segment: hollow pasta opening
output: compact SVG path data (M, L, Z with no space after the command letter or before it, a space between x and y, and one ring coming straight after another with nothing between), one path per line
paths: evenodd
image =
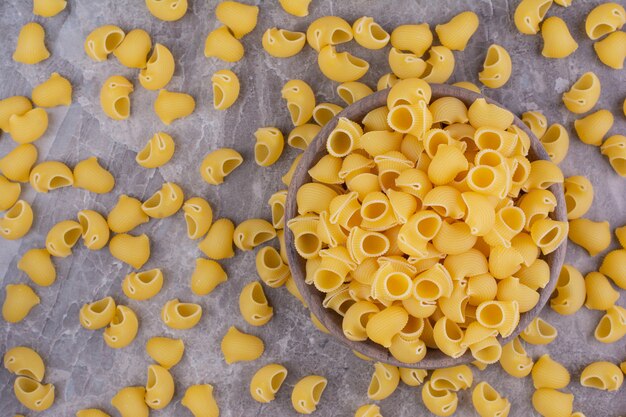
M492 46L488 48L488 50L487 55L484 64L485 67L490 67L496 64L500 59L500 53L498 49Z
M261 286L258 282L256 282L252 289L251 296L252 300L257 304L261 305L265 305L267 304L267 300Z
M592 87L594 83L594 79L592 75L590 74L585 74L573 85L573 89L575 89L581 91L587 90L591 88Z
M369 31L373 38L377 41L385 41L388 37L389 36L380 25L379 25L375 23L369 26Z
M315 234L311 233L305 233L296 237L295 246L304 254L312 254L318 251L320 247L320 240Z
M446 320L446 321L444 329L446 334L450 340L458 342L462 340L464 334L460 327L455 323L451 320Z
M545 144L547 143L550 144L554 143L560 139L561 137L561 132L558 126L556 125L551 125L541 139L541 142Z
M382 189L386 191L391 190L389 189L397 190L396 181L400 174L399 172L391 171L387 171L379 174L379 181Z
M194 236L197 230L197 224L194 218L188 214L186 213L185 212L184 218L186 222L187 230L189 235Z
M242 161L239 159L234 158L230 158L223 161L222 166L222 173L223 175L227 175L229 174L240 165Z
M420 220L417 224L417 230L420 235L429 240L435 236L439 229L441 225L441 220L436 217L428 217ZM447 207L446 210L447 213Z
M548 232L543 235L539 241L539 245L543 246L547 245L552 242L558 237L559 233L559 228L557 227L552 227Z
M110 324L111 326L115 326L120 324L124 322L125 320L125 316L122 310L118 307L117 306L115 314Z
M130 113L130 101L128 97L119 97L114 103L114 109L118 116L124 118L128 117Z
M609 24L603 23L599 23L601 24L596 25L591 32L591 33L595 40L615 30L615 26Z
M342 87L338 87L337 91L340 98L346 102L347 104L351 104L355 102L355 98L356 98L350 90L346 88Z
M159 275L159 271L157 269L153 269L153 270L146 271L137 273L137 279L141 282L145 284L149 284L155 280Z
M330 39L330 43L334 45L337 44L344 43L350 41L352 37L352 33L348 32L343 29L339 28L338 28L333 31Z
M449 395L448 391L445 389L439 390L434 388L432 382L431 384L427 384L424 388L425 390L427 386L428 392L433 398L443 398ZM442 380L437 381L441 383L446 383L454 388L448 381Z
M155 48L149 58L147 62L147 65L150 65L156 63L158 60L158 50L159 49Z
M483 131L477 139L477 144L480 149L489 149L498 150L502 145L502 139L500 135L496 132L488 131Z
M380 382L377 375L375 373L372 377L370 384L368 388L368 395L370 398L380 391L381 387Z
M284 39L290 42L294 42L298 41L302 39L302 35L300 33L283 30L281 30L280 33Z
M591 376L586 378L582 381L582 385L588 387L599 389L605 389L606 387L602 379L596 376Z
M362 59L348 54L349 55L346 55L348 62L356 67L361 68L365 68L369 65L366 61Z
M596 329L595 334L596 338L600 339L605 339L611 334L612 330L612 323L609 317L605 315L601 319Z
M571 278L570 273L568 268L562 268L559 275L557 284L557 288L562 288L567 286L570 282Z
M122 33L116 32L110 32L105 38L105 47L108 53L112 52L122 41L124 36Z
M139 162L143 162L148 160L150 157L152 153L152 144L153 143L149 142L148 143L143 149L138 152L137 157L136 157Z
M344 277L333 271L326 269L318 269L315 274L314 282L316 287L321 291L329 292L339 287L344 281Z
M24 211L24 204L26 204L22 201L18 201L10 210L5 213L5 219L8 220L14 220L20 218Z
M488 304L483 308L479 314L481 320L484 325L491 327L496 327L500 325L504 322L504 313L502 309L499 305L495 304Z
M198 310L198 306L191 304L183 303L176 305L176 309L180 316L184 318L187 318L197 314Z
M626 159L622 158L613 158L610 162L616 172L622 176L626 176Z
M68 178L63 176L57 175L51 178L49 182L48 187L50 190L58 188L72 185L72 181Z
M148 374L146 386L146 389L149 390L153 389L155 386L157 381L157 377L151 365L148 369Z
M281 370L274 374L270 380L270 386L273 392L276 393L284 381L287 375L287 372Z
M517 164L513 172L512 178L512 182L515 183L519 183L523 181L524 179L528 177L528 171L526 166L522 164Z
M506 210L501 210L500 215L503 221L510 229L515 230L519 229L523 226L524 222L524 218L523 214L520 210L510 209L504 209Z
M221 86L217 85L218 84L213 84L213 92L214 98L213 103L214 101L214 107L218 108L223 104L225 96L224 92Z
M289 144L293 147L297 149L305 149L309 146L306 140L303 136L299 135L293 135L288 140Z
M348 153L352 149L353 145L353 141L351 136L347 132L340 130L334 130L328 139L328 148L338 155L344 155Z
M406 132L410 130L414 123L413 115L410 108L404 105L399 105L401 106L394 107L389 114L389 124L398 131L402 132Z
M285 212L285 208L283 204L279 203L274 203L271 207L271 214L272 218L274 221L274 226L278 225L284 218Z
M542 337L551 337L556 335L556 330L549 325L548 323L541 319L538 319L537 324L537 329L539 333Z
M495 401L499 399L499 394L490 385L486 384L482 384L481 388L482 394L482 396L486 401L491 402Z
M256 143L254 148L255 154L255 158L257 163L265 163L267 160L270 154L270 150L267 144L263 143Z
M282 259L281 259L279 254L274 250L268 250L264 252L263 259L263 264L269 269L274 270L279 268L282 264Z
M478 360L484 363L493 363L499 359L501 352L501 347L493 345L484 348L476 352L473 352L473 356ZM485 398L489 401L493 401L498 398L496 397L490 400L491 399Z
M478 189L485 189L494 183L495 179L495 174L492 169L486 166L480 166L475 168L471 171L470 176L471 181Z
M146 209L150 209L158 207L161 203L162 200L161 193L160 191L154 194L154 195L144 202L144 206Z
M410 289L412 284L410 278L406 274L400 273L394 273L387 276L385 285L390 295L395 297L399 297L405 295Z
M501 154L495 151L494 149L489 149L477 155L476 165L486 165L492 167L496 167L504 163L504 159Z
M364 253L371 256L379 256L387 251L389 244L387 240L383 237L379 235L375 234L369 234L363 238L361 244L361 248Z
M267 241L271 239L275 236L275 234L270 232L260 231L255 234L252 240L253 244L255 246Z
M38 389L39 385L37 382L28 378L22 377L24 378L18 378L16 381L17 388L21 390L23 392L28 394L33 393Z
M294 103L288 103L287 106L293 123L295 124L299 122L300 116L301 111L300 106Z
M540 21L544 19L545 16L552 4L552 0L546 0L539 6L538 11L538 16Z
M423 319L422 319L409 315L409 318L406 324L400 333L407 335L417 334L419 332L423 329L424 325Z
M93 312L93 313L100 314L106 310L109 306L112 300L108 298L104 298L106 299L99 300L93 303L89 306L89 310Z
M372 201L367 204L362 206L361 213L362 217L367 220L373 222L382 218L387 212L389 208L388 204L384 202L378 201Z
M438 298L441 294L441 290L438 284L433 281L426 279L424 279L415 284L415 293L418 298L422 300L434 300Z
M334 116L334 114L330 109L321 107L316 110L314 117L315 121L317 121L319 125L324 125L328 123Z

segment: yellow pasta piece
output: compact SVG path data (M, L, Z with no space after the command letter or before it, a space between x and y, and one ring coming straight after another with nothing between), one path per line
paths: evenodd
M149 217L156 218L165 218L173 215L183 206L184 196L182 189L176 184L171 182L167 182L162 185L161 189L154 194L142 204L141 208Z
M288 266L283 261L277 250L270 246L265 246L257 252L256 259L256 269L259 276L266 285L275 288L282 286L290 276L290 272Z
M546 354L541 356L533 366L531 375L533 380L533 384L536 389L544 388L559 389L564 388L570 383L570 375L568 370L560 363L552 359L549 355Z
M190 239L194 240L204 236L208 231L212 223L213 217L213 212L209 203L201 197L194 197L186 200L183 206L184 216L187 228L187 235Z
M30 172L30 183L37 192L47 193L48 191L63 187L75 185L74 176L72 172L66 165L61 162L55 161L46 161L35 166ZM87 182L84 178L92 175L93 170L88 166L94 164L87 159L88 165L81 173L81 168L78 169L81 174L86 171L92 171L83 176L83 184ZM112 178L105 178L105 182Z
M228 278L226 273L220 265L215 261L197 257L194 270L191 277L191 288L193 293L200 296L209 294L219 285L227 280Z
M133 387L127 387L120 389L111 400L112 406L116 408L122 417L149 417L149 408L144 399L146 392L145 388L142 386L135 386Z
M145 31L141 29L133 29L125 35L120 44L113 49L113 54L122 65L131 68L137 68L142 69L146 67L148 55L152 46L152 42L149 34Z
M164 89L159 91L159 93L154 103L154 108L155 112L159 118L164 124L169 125L175 120L177 119L186 117L193 113L195 106L195 99L190 95L185 93L175 92L171 92Z
M274 57L283 58L287 58L298 54L303 48L306 42L306 34L301 32L295 32L273 27L274 28L267 29L262 38L262 45L267 53Z
M493 387L486 382L483 381L476 385L472 393L472 403L477 413L482 417L508 416L511 406L510 402L499 394Z
M125 233L131 231L136 227L149 221L149 217L142 209L142 202L135 198L122 194L113 208L109 213L107 218L107 222L112 232L119 233Z
M112 174L100 165L98 159L95 157L91 157L77 163L73 171L73 176L74 180L73 187L82 188L98 194L104 194L109 192L114 188L115 180Z
M16 323L21 321L28 315L32 308L40 303L40 299L34 291L27 284L8 284L5 288L5 299L2 308L2 315L5 321L12 323Z
M193 385L188 387L181 402L182 405L190 410L194 417L219 417L219 408L213 396L213 386L209 384L204 384L202 385Z
M164 132L156 132L153 136L137 154L135 160L141 166L145 168L157 168L167 163L173 156L175 149L175 143L171 136Z
M158 365L149 365L148 368L145 399L146 403L151 409L163 409L170 403L174 393L174 382L173 378L167 369Z
M54 17L66 8L67 2L66 0L33 0L33 14L38 15L44 17Z
M83 305L79 313L79 319L80 323L85 329L92 330L96 330L108 326L114 318L116 314L116 304L111 296Z
M426 61L427 66L426 69L420 78L430 83L445 83L451 76L455 67L455 59L452 51L444 46L434 46L429 49L429 57Z
M400 376L399 369L395 366L390 365L379 362L374 363L374 372L372 375L367 394L369 399L374 400L381 400L390 396L396 389L400 380Z
M122 348L128 346L135 338L137 334L139 325L138 319L133 310L126 306L120 305L116 305L115 314L112 320L104 331L103 336L106 344L110 347L116 349Z
M2 158L0 160L0 170L7 179L17 182L28 182L31 169L37 160L38 154L37 148L31 144L20 144Z
M164 279L162 271L157 268L145 271L133 272L127 275L122 282L122 289L125 295L130 298L136 300L145 300L153 297L158 294L162 287Z
M77 242L81 236L83 231L82 225L74 221L66 220L58 223L51 228L46 237L46 248L51 255L59 257L66 257L72 254L72 248Z
M138 78L142 86L149 90L157 90L165 87L171 79L175 70L175 63L173 55L168 48L158 42L154 47L153 51L146 63L145 67L141 70Z
M84 49L87 55L93 60L98 62L107 60L109 54L113 52L122 42L125 36L124 31L119 27L112 25L105 25L95 29L87 35L84 45Z
M601 153L608 157L610 164L617 174L623 177L626 177L626 136L620 135L613 135L604 142L601 147Z
M138 236L134 236L129 234L124 233L113 236L109 243L109 249L112 256L117 259L131 266L136 269L140 269L150 258L150 242L148 236L144 234Z
M229 219L223 218L214 222L203 240L198 244L198 248L208 257L216 260L230 258L234 256L233 245L233 235L235 227L233 223Z
M490 88L501 88L510 78L512 70L512 63L509 53L501 45L493 44L488 48L484 63L483 64L483 70L479 74L479 80L486 86Z
M601 84L599 78L592 72L587 72L580 77L572 86L569 91L565 92L562 97L565 106L572 112L578 114L585 113L593 108L599 99L601 91Z
M53 384L47 384L45 385L39 382L23 376L16 378L14 384L14 392L15 396L20 403L27 408L34 411L43 411L52 406L55 398L55 388Z
M391 73L387 73L380 77L377 83L377 91L381 91L382 90L387 89L395 85L399 80L398 78L395 74ZM381 108L387 111L388 113L388 109L384 108ZM365 121L362 122L365 124Z
M393 47L399 50L408 50L420 58L429 49L432 43L433 37L428 24L424 22L423 24L407 25L402 25L395 28L392 33L390 41Z
M380 407L374 404L367 404L358 408L355 413L355 417L383 417L381 413L380 412Z
M626 259L626 249L617 249L608 253L603 260L599 269L599 272L607 276L618 286L623 289L626 289L626 272L623 268L624 262Z
M613 306L620 296L620 293L614 289L605 275L595 271L587 274L585 278L586 297L585 306L590 309L606 311Z
M266 167L274 164L280 157L284 148L284 138L282 133L279 129L272 127L258 128L254 134L256 141L254 149L255 155L255 162L260 166Z
M256 6L249 5L233 1L222 1L216 8L215 13L218 20L229 28L237 39L241 38L252 31L256 27L259 8Z
M622 247L622 248L626 249L626 224L625 226L619 227L614 230L615 235L619 243Z
M603 251L611 244L611 238L610 225L607 221L601 222L595 222L587 219L579 218L579 219L570 220L568 236L571 241L587 250L590 256L594 256Z
M409 52L403 52L395 48L392 48L389 53L388 60L389 65L393 73L397 78L406 79L420 77L425 72L427 65L425 61L414 54ZM395 85L395 83L386 83L385 88Z
M188 8L188 4L187 0L145 0L146 6L152 15L163 21L175 21L180 19L185 15Z
M594 337L602 343L614 343L622 339L626 334L626 309L616 305L614 305L607 310L605 315L600 320L594 332Z
M325 46L338 44L347 42L353 39L353 34L352 29L349 23L343 19L337 16L324 16L315 20L309 25L306 33L307 37L307 41L310 46L318 52L320 52Z
M543 136L546 131L548 127L547 118L541 112L537 111L529 111L522 114L521 119L529 128L536 137L539 138Z
M223 338L221 344L221 349L227 364L232 364L241 361L252 361L257 359L262 355L265 348L262 340L255 336L241 332L233 326L231 326L226 334Z
M33 103L38 106L42 107L69 106L72 101L72 88L71 83L67 79L55 72L54 71L48 79L34 88L32 94Z
M570 33L566 23L560 18L555 16L551 16L544 21L541 27L541 31L544 44L542 51L542 56L549 58L564 58L570 55L577 50L578 45Z
M131 82L122 76L116 75L108 78L104 83L101 89L100 96L100 104L105 114L109 117L115 120L123 120L129 118L131 106L129 95L133 92L134 88Z
M357 43L366 48L375 50L380 49L386 46L390 39L390 35L377 23L371 17L363 16L355 21L352 26L352 30L354 34L354 38Z
M458 397L456 392L448 390L436 390L428 380L423 386L421 395L423 403L430 412L437 416L451 416L456 411L458 404Z
M26 273L34 283L40 286L50 286L56 281L56 270L52 262L50 253L45 249L30 249L21 257L17 264L18 269Z
M601 109L580 119L575 120L574 127L578 136L582 142L590 145L599 146L601 145L605 135L611 128L613 126L614 118L611 112L605 109Z
M572 414L574 395L565 393L549 388L540 388L533 393L532 398L532 405L539 414L545 417L566 417Z
M275 399L275 395L279 390L287 375L287 369L283 366L279 364L269 364L259 369L252 378L250 384L250 393L253 399L261 403L267 403L272 401Z
M624 379L624 375L619 367L612 363L604 361L597 362L594 362L584 368L580 377L580 382L582 386L602 390L611 391L615 391L619 390L623 383Z
M599 5L592 9L587 16L585 22L585 30L588 37L592 40L596 40L607 34L608 34L620 29L626 22L626 12L623 6L617 3L612 3L608 2Z
M0 129L1 129L7 132L10 131L9 120L12 115L16 115L20 116L32 109L32 105L29 99L23 96L13 96L0 100Z
M480 94L481 92L479 87L473 83L466 81L460 81L462 82L458 82L451 84L454 86L466 89L474 92Z
M150 357L165 369L169 369L176 365L181 360L184 353L184 345L183 340L164 337L151 337L146 344L146 351Z
M161 319L167 326L173 329L178 329L180 330L192 328L198 324L202 316L202 308L200 305L192 303L183 303L176 299L172 299L165 304L161 311Z
M315 411L320 400L323 392L327 385L327 379L321 376L315 375L309 375L299 380L294 387L291 396L292 407L300 414L310 414Z
M270 321L273 315L273 308L269 304L262 287L258 281L255 281L243 287L239 297L239 306L240 312L245 321L254 326L260 326L264 325Z
M532 358L528 356L518 337L512 340L513 341L503 346L502 355L499 362L501 366L508 374L517 378L523 378L530 374L533 367L533 362Z
M44 135L48 127L48 116L46 111L42 108L36 108L25 112L21 115L14 114L9 117L9 130L14 141L20 144L25 144L33 142L37 140Z
M227 26L222 26L210 32L205 40L204 51L205 57L215 57L226 62L236 62L242 59L244 55L244 48L242 44L232 33Z
M6 351L3 359L5 368L11 373L20 376L24 376L40 382L42 381L45 373L45 365L40 355L34 350L30 348L22 346L16 346Z
M335 48L331 45L327 45L321 49L318 58L318 64L321 71L326 77L333 81L342 82L356 81L365 75L370 67L368 62L352 55L348 52L336 52Z
M237 225L234 231L233 240L235 245L242 250L251 250L255 247L276 237L276 231L270 223L262 219L248 219Z
M468 109L468 116L470 124L477 129L483 126L487 126L500 129L505 130L512 125L514 116L511 112L496 105L487 103L485 99L479 98L473 102Z
M239 80L236 74L229 70L219 70L211 77L213 93L213 105L216 110L224 110L232 106L239 96L240 88Z
M479 20L477 15L470 11L465 11L453 17L449 22L435 26L435 30L442 45L452 50L458 50L463 51L470 39L477 29L479 25Z
M85 245L88 249L95 250L102 249L108 243L110 232L106 219L98 212L91 210L82 210L77 213L77 218L82 230L81 235Z
M321 129L320 125L308 123L296 127L292 129L288 136L287 141L288 145L297 149L305 150L313 139L314 139Z
M4 217L0 218L0 237L1 237L7 240L16 240L26 235L30 231L34 217L33 211L29 203L23 200L18 200L9 210L5 212Z
M624 66L624 59L626 59L626 32L622 31L617 31L610 34L603 39L594 43L594 49L600 61L611 68L616 69L622 69Z
M49 58L50 54L45 44L45 32L43 27L39 24L35 22L26 23L21 29L17 41L16 47L12 57L14 61L25 64L33 65Z
M298 17L303 17L308 16L309 12L308 9L309 5L312 0L279 0L279 3L285 12Z
M210 153L204 158L200 167L200 172L204 180L209 184L216 185L223 183L225 177L237 168L243 161L243 157L235 150L228 148L220 148Z
M538 345L543 345L548 344L555 340L558 334L558 330L541 318L537 317L523 330L520 336L523 340L531 344Z
M552 4L554 0L522 0L517 7L514 14L514 22L517 28L521 33L529 35L536 34L539 30L539 25L544 18Z
M318 125L323 126L330 122L337 114L343 110L343 107L340 106L333 103L319 103L314 109L313 114L313 118Z
M536 221L535 221L531 227L530 233L533 240L541 250L544 255L546 255L556 250L563 242L566 239L568 231L568 223L557 221L550 219L541 219Z
M546 150L548 155L555 164L559 164L566 157L569 147L569 135L564 127L558 123L550 126L540 138L540 141Z

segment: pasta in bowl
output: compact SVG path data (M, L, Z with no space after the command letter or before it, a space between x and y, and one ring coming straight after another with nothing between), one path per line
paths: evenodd
M407 368L435 369L476 361L484 364L498 362L504 345L514 339L540 313L555 287L564 260L568 224L563 192L563 174L551 160L540 142L520 119L491 99L459 87L406 78L389 89L372 94L345 108L323 127L305 151L293 174L286 201L285 213L287 257L294 280L314 316L336 338L351 349L374 360ZM537 277L535 271L542 271L545 276Z

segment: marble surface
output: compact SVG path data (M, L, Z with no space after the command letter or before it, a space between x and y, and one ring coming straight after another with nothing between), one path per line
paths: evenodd
M596 220L609 219L613 228L626 223L625 180L615 175L597 148L582 144L573 134L574 117L561 105L560 94L585 71L595 71L603 83L603 94L597 108L613 109L616 121L611 133L626 132L626 122L620 110L625 94L626 73L603 66L593 54L592 42L584 35L584 16L600 1L576 0L568 10L555 5L548 14L564 18L580 46L568 60L547 60L540 55L541 37L519 35L511 20L517 0L415 2L407 0L313 0L310 17L298 19L283 12L275 1L255 0L261 7L258 27L244 39L246 58L233 65L205 58L202 52L205 35L218 25L214 17L215 0L191 0L189 13L177 23L160 22L149 14L142 1L70 0L66 11L49 20L32 16L30 1L6 0L0 1L0 97L30 94L31 88L57 70L75 85L73 105L49 110L50 129L37 144L40 160L61 160L70 165L95 154L118 180L114 192L101 196L71 187L40 195L29 189L22 196L31 203L37 216L31 233L17 242L0 241L0 274L2 285L29 282L16 265L21 255L32 247L42 247L47 231L58 221L74 218L76 211L87 208L107 213L122 192L145 200L166 181L177 181L189 196L198 195L209 199L218 218L226 216L238 222L251 217L270 217L266 202L272 193L284 187L278 182L297 152L289 148L272 168L258 168L253 161L253 132L260 126L276 126L288 132L290 119L280 96L280 87L290 78L303 78L314 87L319 101L341 102L334 91L336 84L323 80L310 47L291 59L271 59L261 48L260 39L265 29L274 26L303 31L318 16L335 14L352 21L367 13L389 30L398 24L427 21L433 25L444 22L460 11L472 9L481 17L481 25L465 52L455 52L457 67L451 81L476 81L487 46L497 41L513 55L514 77L501 89L485 92L518 113L542 109L551 123L563 123L572 135L570 151L562 166L565 175L588 175L597 193L589 218ZM187 349L182 362L171 370L178 387L173 403L165 409L151 413L156 416L190 416L180 402L187 385L213 383L222 416L291 416L290 391L296 381L312 372L326 376L329 382L316 416L352 416L357 407L368 402L366 393L373 365L355 358L351 352L313 327L306 311L285 289L265 289L276 315L265 327L253 328L241 319L236 302L241 288L256 277L253 252L240 253L223 264L231 278L206 298L192 295L188 284L198 250L186 237L182 213L171 218L152 221L136 229L152 238L152 256L145 268L162 267L165 275L165 287L154 299L143 302L128 300L121 291L120 281L132 269L111 257L107 249L94 253L77 244L72 257L55 260L59 278L53 286L35 288L42 301L21 324L0 323L0 352L17 345L33 346L47 363L46 381L56 384L56 404L40 416L69 416L84 407L97 407L117 416L109 400L123 386L145 384L148 359L143 345L150 336L165 335L183 338ZM192 93L198 102L195 114L166 128L157 118L151 106L157 93L144 90L137 82L137 71L124 68L114 59L98 64L85 57L82 40L93 28L103 24L116 24L125 29L143 28L172 51L177 60L176 74L167 89ZM575 393L575 408L590 416L616 416L626 413L626 395L582 388L578 382L581 369L593 360L625 361L626 341L604 346L593 339L592 332L602 313L583 309L574 316L562 317L547 307L541 315L559 329L558 341L548 346L528 346L533 358L548 353L566 365L573 375L568 391ZM87 331L78 324L78 311L84 303L109 295L136 310L141 322L138 338L128 347L117 351L106 347L100 331ZM99 107L98 93L103 80L117 73L135 81L131 118L121 123L106 118ZM512 401L511 417L536 416L531 406L532 381L513 379L495 365L483 372L474 369L475 381L487 381ZM263 338L267 349L259 361L225 365L218 344L230 325ZM11 58L20 26L34 20L44 25L51 58L33 67L15 63ZM203 155L223 145L238 149L247 161L218 188L204 183L197 170ZM280 361L290 372L275 402L265 405L254 402L248 394L248 382L259 366ZM134 156L152 134L160 129L173 135L178 147L171 162L158 170L145 170L134 163ZM217 112L211 107L210 75L221 68L232 68L240 77L243 95L228 112ZM169 330L158 316L164 302L175 297L203 305L204 315L196 329L184 331ZM428 414L420 400L420 389L401 385L394 395L380 403L384 416L404 417ZM388 70L385 51L367 51L353 43L345 47L373 64L364 81L372 85ZM12 396L12 377L4 368L0 372L0 415L9 416L19 412L32 416ZM601 256L590 259L582 249L570 243L567 260L585 273L597 269ZM458 415L474 415L470 391L460 393ZM15 146L6 134L0 141L0 156Z

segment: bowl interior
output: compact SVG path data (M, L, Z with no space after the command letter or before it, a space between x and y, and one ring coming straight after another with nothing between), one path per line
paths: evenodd
M306 260L300 257L293 246L293 235L289 229L285 227L285 235L288 258L292 275L301 294L308 304L311 311L329 331L332 336L351 349L378 361L402 367L432 369L454 366L470 362L474 359L469 352L458 358L453 358L436 349L429 349L424 359L418 363L410 364L396 360L387 349L371 341L357 342L345 338L342 331L342 317L332 310L324 308L322 304L325 294L319 291L314 286L305 284L305 270ZM312 180L307 171L326 154L326 140L332 130L336 127L339 117L343 117L360 122L369 111L385 105L389 90L381 90L347 107L328 123L322 129L306 150L294 173L288 192L286 204L285 222L297 216L296 194L299 187ZM546 287L540 291L540 300L533 309L520 315L520 322L513 334L506 338L499 337L501 344L506 344L516 337L541 311L549 299L556 285L566 252L566 240L554 252L542 257L550 266L550 280ZM442 84L431 84L433 100L446 96L456 97L469 106L478 98L485 98L487 102L506 108L500 104L480 94L458 87ZM539 141L519 118L515 116L514 124L526 132L532 141L528 156L529 161L540 159L549 160L548 154ZM557 207L551 217L560 221L567 221L566 210L562 184L555 184L548 189L557 197Z

